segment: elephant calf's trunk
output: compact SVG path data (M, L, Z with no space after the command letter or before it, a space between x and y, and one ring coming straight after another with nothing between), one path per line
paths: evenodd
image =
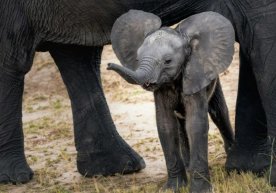
M113 63L109 63L107 69L108 70L114 70L116 72L125 79L128 83L133 84L137 84L142 85L146 82L145 81L146 74L140 73L136 72L138 71L133 71L123 66L118 65Z

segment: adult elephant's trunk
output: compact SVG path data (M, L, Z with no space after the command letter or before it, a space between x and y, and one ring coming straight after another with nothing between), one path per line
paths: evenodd
M146 68L139 68L135 71L133 71L126 67L112 63L109 63L108 66L107 70L113 70L116 72L125 79L128 83L133 84L143 85L144 84L148 82L150 75L150 69ZM141 66L143 66L142 64Z

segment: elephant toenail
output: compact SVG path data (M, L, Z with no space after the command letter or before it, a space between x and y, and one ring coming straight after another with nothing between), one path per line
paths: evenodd
M33 175L31 172L31 174L27 173L21 173L17 175L16 182L18 183L22 183L23 184L29 182Z
M1 174L0 177L0 183L4 183L5 184L10 182L10 178L6 175L5 174Z
M140 163L141 169L144 169L146 166L146 164L144 160L142 159L140 159Z

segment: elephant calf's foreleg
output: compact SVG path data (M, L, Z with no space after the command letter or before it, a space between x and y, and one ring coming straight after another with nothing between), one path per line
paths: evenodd
M190 158L190 168L191 183L190 192L200 193L211 192L211 186L209 173L208 166L208 110L208 104L207 95L205 90L204 90L189 96L184 96L184 100L186 112L186 128L188 136L189 141L190 153L191 151Z
M20 77L16 77L11 73L6 72L3 68L0 68L0 183L25 183L29 181L32 177L33 173L26 161L24 150L24 143L22 127L22 99L24 83L24 76Z
M187 180L185 168L184 163L181 157L180 151L179 136L177 120L175 116L174 111L178 102L178 98L172 90L164 88L159 90L154 93L156 108L156 115L158 132L163 151L165 157L168 175L168 179L166 183L163 187L163 189L171 189L177 191L187 184Z

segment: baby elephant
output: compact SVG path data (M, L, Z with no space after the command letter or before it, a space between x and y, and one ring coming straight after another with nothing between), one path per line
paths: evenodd
M163 188L177 191L182 187L187 185L186 169L188 160L191 179L190 192L211 192L211 187L208 166L208 112L220 131L225 143L226 153L234 141L234 135L229 121L228 112L218 77L231 63L234 51L234 31L230 22L222 16L213 12L206 12L191 16L182 22L174 29L165 27L161 28L161 20L154 14L132 10L121 16L115 23L112 30L111 39L114 51L123 65L109 64L108 69L114 70L130 83L142 85L143 88L154 92L158 132L165 157L168 174L168 179Z

